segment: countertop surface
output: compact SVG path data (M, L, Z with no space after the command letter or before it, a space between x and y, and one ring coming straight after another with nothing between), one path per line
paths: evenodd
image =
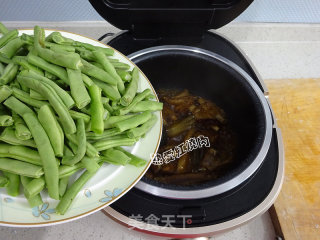
M257 24L238 23L234 24L230 24L218 31L233 40L236 44L241 47L254 64L257 70L261 75L263 79L278 79L279 82L284 78L312 78L320 76L320 69L316 63L320 63L320 25L314 24ZM26 229L28 228L16 228L0 227L0 239L22 239L27 240L40 239L57 239L61 240L68 239L138 239L151 239L151 237L135 232L131 231L107 218L103 213L98 212L76 221L64 224L49 227ZM37 24L45 28L65 30L88 36L96 39L108 32L118 32L119 30L104 22L4 22L8 27L19 28L30 28ZM276 235L268 213L266 213L238 228L211 238L212 239L257 239L264 240L275 239Z

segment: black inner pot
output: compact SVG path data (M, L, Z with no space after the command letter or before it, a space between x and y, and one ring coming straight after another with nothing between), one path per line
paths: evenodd
M256 94L247 80L230 66L216 59L200 53L190 51L176 50L171 49L155 52L150 52L131 58L139 67L149 79L156 91L161 88L170 89L188 89L191 94L203 97L214 102L226 112L227 119L232 129L236 134L237 138L237 150L235 154L235 163L227 172L224 176L214 180L193 186L179 186L160 183L149 179L143 176L142 181L157 186L169 189L182 190L190 190L207 188L221 184L231 179L243 171L254 161L260 150L265 136L266 126L265 114L260 101Z

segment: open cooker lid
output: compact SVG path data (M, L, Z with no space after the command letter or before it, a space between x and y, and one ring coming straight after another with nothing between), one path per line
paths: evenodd
M141 0L137 1L133 0L89 0L92 5L100 15L110 23L119 29L131 31L136 38L179 38L183 37L192 38L200 38L205 31L209 29L217 29L227 24L241 14L254 0L192 0L188 1L184 0Z

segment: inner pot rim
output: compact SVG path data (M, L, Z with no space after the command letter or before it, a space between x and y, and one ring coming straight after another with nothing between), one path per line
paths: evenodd
M156 196L167 198L180 199L198 199L215 196L228 191L238 186L255 173L262 163L266 156L271 142L272 134L272 117L268 102L261 90L252 78L241 68L233 62L215 53L199 48L180 45L163 45L144 49L131 54L127 57L133 62L137 58L150 53L165 51L185 51L204 55L213 58L223 64L227 65L244 78L249 84L258 98L264 111L265 119L265 131L263 143L258 154L249 166L243 171L234 177L220 184L205 188L193 190L180 190L169 189L153 185L140 180L135 186L138 189Z

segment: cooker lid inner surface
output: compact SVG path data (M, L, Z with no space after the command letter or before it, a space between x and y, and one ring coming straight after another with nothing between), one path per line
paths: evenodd
M147 49L131 55L131 59L139 66L149 79L156 90L161 89L188 89L193 95L200 96L215 103L226 112L228 122L237 136L237 150L235 156L235 164L223 177L201 184L193 186L179 186L160 183L145 177L138 183L137 188L150 192L158 196L173 198L181 198L186 199L201 198L216 195L227 191L239 185L252 175L259 167L263 161L270 144L271 136L271 127L272 121L268 105L261 91L251 78L241 69L230 61L210 52L190 47L178 46L166 46Z

